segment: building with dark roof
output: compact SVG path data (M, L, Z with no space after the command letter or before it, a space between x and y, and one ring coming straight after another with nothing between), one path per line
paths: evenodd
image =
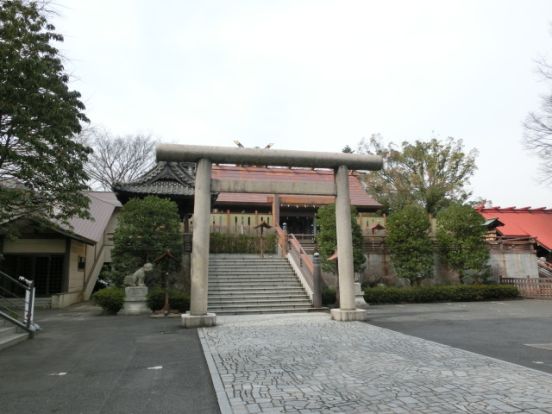
M243 232L251 229L262 222L282 225L286 223L290 232L310 234L316 232L315 215L318 207L335 202L335 196L320 196L246 193L222 193L213 193L211 222L214 231L238 231ZM123 204L131 198L152 195L169 198L178 204L181 216L188 227L193 210L195 163L158 162L154 168L134 181L127 183L118 183L112 187L118 198ZM333 171L326 169L221 165L213 165L212 170L213 179L228 179L244 181L299 181L316 183L333 181ZM356 207L360 214L374 212L382 206L365 191L357 173L352 172L349 178L351 204Z

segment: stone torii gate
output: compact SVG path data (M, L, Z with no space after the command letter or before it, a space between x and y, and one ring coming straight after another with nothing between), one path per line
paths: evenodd
M213 326L216 322L216 315L207 312L208 306L209 223L211 208L211 191L222 192L317 195L336 195L336 222L338 253L338 272L340 291L340 309L332 309L331 318L341 321L366 319L366 311L356 308L355 300L352 238L348 169L361 170L377 170L382 168L382 159L377 156L369 155L249 148L216 147L187 145L162 144L157 146L157 161L196 162L196 168L191 265L191 300L190 311L182 316L182 324L186 327ZM335 171L333 182L318 183L274 181L268 182L237 180L211 180L211 165L216 163L317 168L329 168Z

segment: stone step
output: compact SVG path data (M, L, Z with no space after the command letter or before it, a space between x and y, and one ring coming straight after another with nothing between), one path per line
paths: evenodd
M250 308L264 309L279 308L277 309L288 308L292 309L299 308L304 308L310 306L310 302L307 301L307 303L293 302L289 303L281 302L257 303L245 304L232 303L228 304L224 304L224 306L211 306L214 308L223 308L230 311L244 309L252 309Z
M209 263L209 290L208 294L209 310L220 314L265 313L307 311L312 308L310 301L287 259L279 257L263 258L251 255L211 255Z
M4 325L4 326L0 328L0 350L7 348L25 340L29 337L28 333L24 332L19 332L18 328L14 326L8 326Z
M240 274L289 274L290 271L292 271L291 268L282 268L280 269L276 268L272 268L264 270L260 270L258 267L251 269L244 268L228 269L209 269L209 275L227 274L231 274L235 275Z
M208 263L233 263L237 264L252 263L256 263L277 264L284 263L288 259L282 258L263 258L257 257L259 258L241 259L210 259Z
M283 270L287 270L291 269L291 266L283 264L277 264L271 265L269 264L260 263L256 264L228 264L230 265L222 264L218 265L209 264L209 271L228 270L253 270L264 269L271 270L269 269Z
M267 281L272 282L283 282L294 281L295 279L291 277L273 277L251 276L244 276L224 277L220 276L222 277L209 278L209 283L212 282L258 282L256 281L263 282Z
M209 283L209 290L215 291L222 290L227 290L231 288L236 288L239 290L251 286L251 283L243 282L235 283ZM276 288L287 288L291 289L300 288L303 286L298 282L278 283L274 283L264 282L262 283L256 282L253 287L258 288L263 288L267 289Z
M2 298L2 300L8 307L12 307L17 310L24 309L24 305L25 301L24 298ZM34 304L35 309L51 309L51 297L36 297Z
M257 294L230 294L232 295L224 294L213 294L208 296L209 304L213 300L261 300L266 299L281 300L294 299L292 300L301 299L307 300L307 296L303 293L302 294L298 293L286 294L266 295L255 293Z
M217 282L226 281L232 282L231 281L249 280L250 281L279 281L284 282L288 280L298 280L294 275L283 275L279 276L273 275L246 275L240 276L238 275L228 276L217 276L209 277L209 281Z
M247 266L253 264L257 265L276 266L290 266L286 259L282 259L284 260L272 261L261 260L257 261L210 261L209 264L211 266Z
M258 299L266 298L270 298L274 299L279 298L305 298L305 292L295 291L297 292L287 292L271 292L270 293L264 292L236 292L232 293L224 292L209 292L209 300L214 299L239 298L260 298Z
M11 324L7 325L4 325L0 327L0 338L4 336L10 335L17 332L17 328L15 325Z
M214 290L209 289L209 295L213 294L216 295L230 295L251 294L268 295L291 294L305 294L305 293L302 287L295 287L289 288L275 287L271 288L269 287L265 288L259 287L243 287L243 288L231 286L231 287Z
M310 306L310 302L303 298L304 299L288 300L244 300L228 300L210 301L208 305L213 307L236 308L251 307L253 306L257 307L274 306L280 307L297 306L301 305L304 306Z
M317 310L311 307L301 307L291 308L287 307L281 308L274 307L272 308L250 308L238 309L216 308L209 308L208 312L213 312L219 315L228 315L251 314L258 314L281 313L292 313L309 312Z
M242 276L240 275L247 276L267 276L275 277L273 276L296 277L294 272L290 269L287 271L278 270L264 271L261 269L254 269L256 270L240 271L223 271L209 272L209 277L230 276Z
M217 261L209 261L209 265L220 265L218 266L227 265L236 265L234 266L243 265L247 265L252 263L256 264L269 265L283 265L287 264L287 259L275 260L267 260L264 259L260 260L244 260L238 261L240 260L232 261L225 260Z

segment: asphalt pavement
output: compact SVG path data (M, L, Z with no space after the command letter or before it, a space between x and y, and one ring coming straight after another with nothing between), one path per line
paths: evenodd
M368 310L370 324L488 356L550 373L552 373L552 300L513 300L511 301L424 304L384 305L370 306Z
M220 413L209 372L196 330L184 330L179 325L179 320L175 318L154 319L147 316L99 316L99 310L94 307L82 305L61 311L41 311L36 318L43 329L35 338L0 352L0 413L5 414L36 413L106 413L145 413Z

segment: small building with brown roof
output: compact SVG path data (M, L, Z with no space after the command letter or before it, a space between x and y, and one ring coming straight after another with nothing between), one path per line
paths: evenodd
M20 234L17 239L4 238L0 233L0 252L3 258L0 262L0 270L15 278L22 276L35 282L36 293L40 307L62 307L89 299L103 265L110 262L113 234L117 221L117 212L122 206L113 192L88 192L91 219L72 218L69 227L31 217L21 217L14 222Z

